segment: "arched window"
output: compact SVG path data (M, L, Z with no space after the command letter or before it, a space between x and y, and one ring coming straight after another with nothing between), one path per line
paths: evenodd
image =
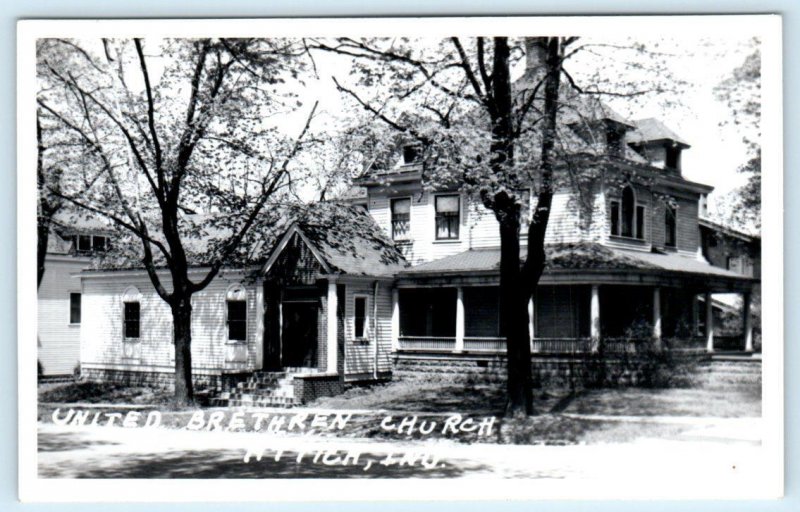
M132 286L126 289L122 296L123 308L123 337L127 340L137 340L140 338L141 326L141 295L138 289Z
M228 288L226 295L226 313L228 341L245 341L247 338L247 296L246 289L239 283Z
M615 200L611 201L611 210L610 214L611 234L617 236L640 239L644 239L645 229L645 207L637 203L635 194L631 185L624 186L621 196L621 200Z

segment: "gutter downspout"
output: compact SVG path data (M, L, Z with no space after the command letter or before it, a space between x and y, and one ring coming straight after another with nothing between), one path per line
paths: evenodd
M379 283L376 279L373 284L373 318L374 358L374 369L373 376L376 381L378 378L378 358L379 354L378 345L378 332L377 309L377 299Z

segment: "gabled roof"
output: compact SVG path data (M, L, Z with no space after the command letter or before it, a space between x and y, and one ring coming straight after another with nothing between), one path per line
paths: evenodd
M626 142L633 144L640 144L649 142L670 141L685 149L691 147L688 143L656 118L647 118L635 121L635 129L627 133L626 138Z
M299 236L308 247L327 273L367 276L392 276L407 267L407 263L400 252L367 212L363 208L331 202L323 202L311 206L295 219L272 250L261 272L266 274L293 236Z

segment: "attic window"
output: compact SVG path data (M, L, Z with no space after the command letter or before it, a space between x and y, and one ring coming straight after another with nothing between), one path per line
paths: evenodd
M622 146L623 136L622 132L613 129L609 129L606 133L606 147L608 155L617 156L621 156L622 152Z
M108 248L108 241L106 236L79 235L75 237L75 242L78 252L86 253L94 251L99 252L105 252Z
M418 161L420 156L419 145L405 145L403 148L403 163L407 165L414 163Z
M680 159L681 149L675 146L667 147L666 150L665 167L672 169L679 169L680 163Z

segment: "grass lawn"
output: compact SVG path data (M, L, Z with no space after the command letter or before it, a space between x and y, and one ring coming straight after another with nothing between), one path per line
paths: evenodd
M318 432L316 435L361 438L398 439L397 434L381 430L380 423L385 416L417 416L418 420L443 420L442 414L456 413L477 419L488 416L497 416L496 436L477 439L470 435L459 436L456 441L556 445L628 442L640 438L668 438L677 436L692 427L679 419L689 417L716 418L756 418L761 416L760 385L738 386L731 388L651 389L629 388L586 390L575 393L565 390L536 390L533 401L538 415L520 420L502 418L505 403L503 386L482 386L424 381L394 381L386 384L351 388L341 395L319 399L305 407L272 411L271 416L284 415L287 421L294 415L312 409L355 411L346 430L334 432ZM112 404L150 406L163 412L162 428L184 429L196 408L175 411L170 405L171 393L147 388L83 382L40 386L39 402ZM40 419L47 422L55 406L40 406ZM236 409L218 409L224 416L223 424L227 424ZM653 416L665 417L667 421L650 421ZM629 417L639 417L642 421L630 421ZM669 421L670 416L677 419L674 423Z
M131 405L150 405L159 406L169 404L173 394L168 391L146 387L126 386L118 384L108 383L82 382L69 382L71 383L48 384L40 384L38 391L39 402L64 403L120 404Z

